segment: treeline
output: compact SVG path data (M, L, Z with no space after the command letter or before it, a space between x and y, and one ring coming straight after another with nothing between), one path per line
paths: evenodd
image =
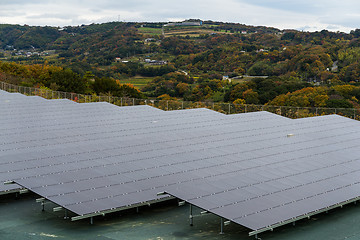
M25 25L25 26L5 24L0 24L0 49L30 49L34 48L41 49L45 50L50 45L56 41L61 35L57 28L51 27L33 27Z
M90 71L83 75L74 72L70 69L45 64L29 65L25 65L13 63L3 62L0 61L0 81L4 81L10 83L22 86L33 87L44 87L55 91L74 92L74 93L89 94L108 95L122 97L143 98L144 96L139 90L128 84L121 84L113 78L103 77L96 77Z
M176 67L186 69L194 73L200 74L211 72L217 72L226 75L234 74L239 75L266 76L286 76L295 75L305 81L339 81L350 82L359 80L359 69L360 45L354 44L357 40L352 41L338 40L329 48L322 45L291 45L286 47L269 49L265 49L258 45L241 42L233 42L224 44L224 46L193 54L183 55L177 57L174 61ZM213 36L207 41L217 41L225 36Z
M123 76L125 75L129 77L140 75L146 77L150 77L161 76L168 73L176 71L176 68L171 64L161 66L157 67L146 67L142 64L141 64L129 62L125 63L120 63L114 64L111 68L112 72L119 74L119 76Z
M322 86L315 87L311 84L303 81L299 78L293 77L288 78L282 77L256 78L241 83L233 84L225 80L220 80L201 77L202 78L192 78L181 73L171 73L161 77L157 77L143 89L149 96L165 99L181 98L188 101L219 101L232 102L236 104L265 104L277 106L319 107L338 108L355 108L359 107L360 91L360 86L351 85L349 84Z
M143 90L144 94L130 84L121 84L116 80L112 78L94 76L91 72L81 75L74 72L70 69L45 64L43 65L25 65L13 63L0 62L0 81L4 81L18 85L34 87L45 87L52 90L88 94L93 94L123 97L145 98L149 97L163 99L173 99L180 98L189 101L213 101L218 102L223 101L238 104L265 104L279 106L318 107L341 108L350 108L359 107L360 91L360 87L355 84L339 84L315 87L311 84L303 81L296 77L280 77L256 78L238 83L232 83L227 80L219 80L217 75L204 75L200 77L191 77L181 72L174 72L166 74L160 77L155 77Z
M7 61L19 61L23 59L34 64L6 66L2 63L2 77L12 80L16 79L24 85L39 85L56 90L85 93L93 93L170 98L180 98L193 101L221 101L262 104L287 105L295 104L313 106L357 106L357 90L360 77L360 28L349 33L331 32L325 30L313 33L290 30L281 31L275 28L255 27L240 24L205 21L203 26L194 28L200 32L191 36L182 34L164 38L161 34L157 35L145 34L140 31L142 25L159 29L162 23L129 23L115 22L103 24L95 24L61 28L12 25L0 25L0 49L12 51L16 49L26 49L55 50L56 54L46 62L44 57L14 57ZM116 79L129 78L137 75L155 78L142 91L120 90ZM222 80L224 76L240 78L247 75L254 76L268 76L268 78L233 81ZM167 60L167 64L159 66L150 66L143 63L146 58L150 59ZM351 86L352 90L344 94L337 88L343 86ZM295 95L310 99L304 102L294 101ZM316 95L316 100L310 100Z

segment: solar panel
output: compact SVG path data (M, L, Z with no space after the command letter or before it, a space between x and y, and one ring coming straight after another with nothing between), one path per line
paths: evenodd
M360 174L359 122L335 115L293 120L266 112L225 115L205 109L197 109L166 112L146 106L126 107L120 108L104 103L74 104L70 102L58 102L7 94L0 91L0 106L7 113L0 116L0 157L0 181L12 180L26 188L81 216L132 206L161 199L156 193L163 191L232 221L257 231L339 203L359 197L359 185L357 180ZM0 187L0 191L9 190L9 185Z

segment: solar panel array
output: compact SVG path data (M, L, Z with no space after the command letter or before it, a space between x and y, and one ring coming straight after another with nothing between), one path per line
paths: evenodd
M290 138L285 137L273 138L266 142L256 141L262 145L256 149L251 147L257 145L251 143L242 145L236 155L231 156L229 160L224 158L218 166L207 169L210 174L205 174L180 185L172 186L166 189L168 193L218 215L254 230L260 229L341 203L360 196L360 158L359 129L358 124L352 125L352 121L343 122L341 118L335 116L326 118L325 124L321 121L296 121L304 123L296 130L290 130L295 136ZM328 128L332 125L337 128Z
M359 178L360 172L359 154L360 150L359 138L360 126L358 121L334 115L294 120L266 112L226 115L205 109L197 109L165 112L148 106L118 107L105 103L78 104L67 100L50 100L0 92L0 127L0 181L12 180L26 188L81 216L127 207L160 199L157 193L163 191L253 230L259 229L360 196ZM8 191L9 187L20 188L13 185L0 186L0 191Z

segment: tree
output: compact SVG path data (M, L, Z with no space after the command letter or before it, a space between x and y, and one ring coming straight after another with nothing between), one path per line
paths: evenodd
M247 104L258 104L259 102L258 96L259 96L257 92L256 92L251 89L249 89L243 92L243 98Z
M268 62L262 61L261 62L257 62L252 66L251 67L248 72L249 75L258 76L265 76L272 75L272 69Z
M323 87L319 87L315 88L311 87L308 87L303 89L290 93L280 95L268 103L269 105L282 106L308 107L325 107L329 98L328 93L328 89Z
M75 73L69 69L64 69L64 70L52 73L51 75L51 79L49 82L49 86L51 83L55 83L58 87L60 91L70 92L81 93L85 93L88 87L86 79L84 79L79 75Z

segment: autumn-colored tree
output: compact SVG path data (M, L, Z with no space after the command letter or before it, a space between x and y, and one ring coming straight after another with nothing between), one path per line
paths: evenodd
M329 98L327 94L327 89L322 87L309 87L294 92L292 93L283 94L278 96L273 100L268 103L269 105L280 106L285 106L308 107L325 107L327 102Z
M258 100L259 94L256 92L252 90L254 89L248 89L243 92L243 98L247 104L258 104L259 102L259 98Z

